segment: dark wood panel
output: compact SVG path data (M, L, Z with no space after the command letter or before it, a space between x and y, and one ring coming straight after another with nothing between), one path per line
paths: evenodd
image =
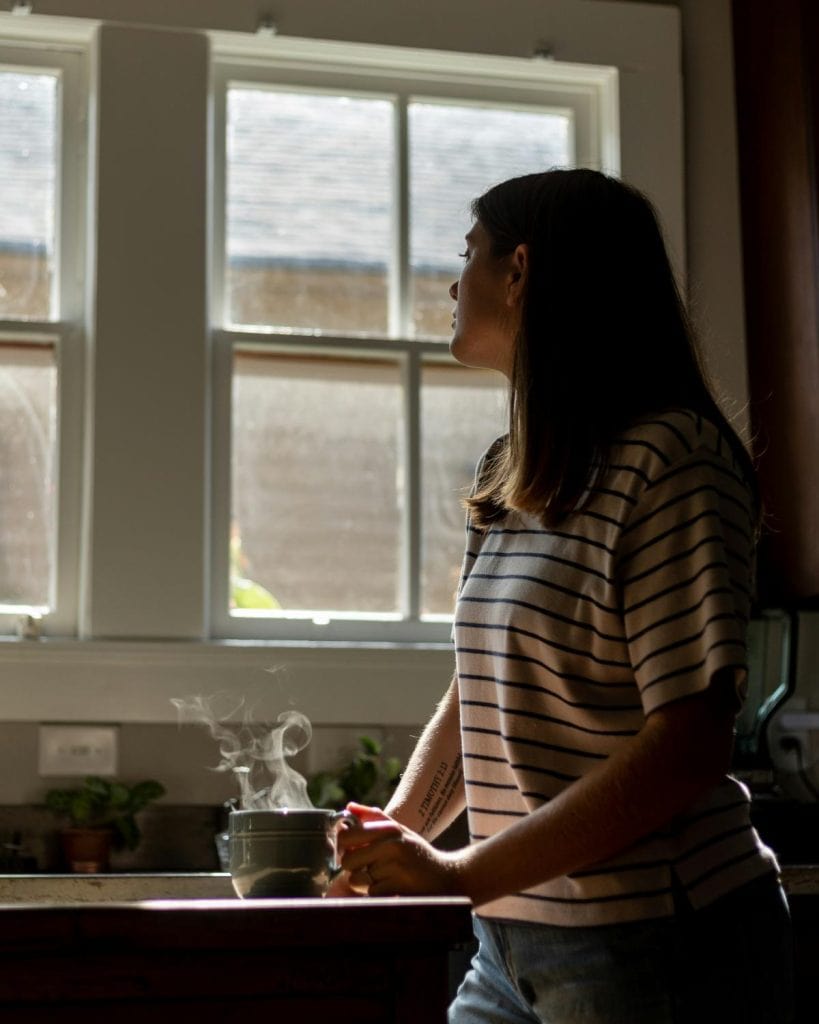
M819 544L815 543L816 524L819 520L819 322L817 311L816 172L814 154L814 122L807 65L819 59L819 39L806 37L806 7L801 0L782 0L773 6L766 0L734 0L733 15L748 355L752 421L762 489L771 524L760 548L760 588L763 604L802 600L819 595Z
M295 999L271 997L247 998L238 991L233 997L220 999L152 1000L137 1004L91 1002L66 1004L58 1008L17 1005L2 1006L4 1020L14 1024L132 1024L168 1024L283 1024L396 1024L392 1005L382 1007L367 998ZM443 1017L427 1017L422 1008L412 1024L446 1024Z
M449 946L471 937L469 902L458 898L385 898L379 899L200 900L46 906L0 905L0 953L18 951L31 943L42 952L45 948L59 949L73 943L110 949L110 943L125 943L132 948L253 949L343 944L347 947L426 941Z
M361 1024L444 1024L449 994L448 953L472 939L471 912L467 899L420 899L158 901L154 903L0 907L0 1018L28 1024L51 1020L94 1022L115 1018L120 1024L154 1015L156 1020L247 1021L249 1014L304 1023L354 1020Z

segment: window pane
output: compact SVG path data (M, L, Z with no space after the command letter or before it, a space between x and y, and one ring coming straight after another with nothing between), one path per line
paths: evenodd
M506 383L499 374L427 363L422 372L422 567L421 594L423 615L451 615L463 557L465 534L465 514L461 501L472 484L477 461L489 445L506 430Z
M0 344L0 478L4 482L0 492L0 606L30 606L47 611L54 561L56 466L56 369L53 349L47 347Z
M227 255L226 316L230 322L339 332L386 333L388 325L387 279L392 236L393 104L387 100L233 87L228 90L227 123Z
M401 501L398 487L400 426L402 409L399 371L396 363L237 353L234 363L232 484L231 601L234 614L248 607L269 614L278 611L334 610L345 613L395 614L398 608Z
M52 282L55 271L55 220L57 165L57 76L52 74L22 73L0 69L0 319L24 318L49 319L54 315L51 304Z
M474 106L415 102L409 106L410 198L410 262L412 317L415 336L450 338L452 302L446 290L461 270L457 255L464 247L464 237L471 223L470 202L493 184L513 176L570 164L573 144L571 115L567 114L531 112Z

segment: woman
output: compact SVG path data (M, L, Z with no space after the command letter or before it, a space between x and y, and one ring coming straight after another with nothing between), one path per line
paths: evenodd
M510 381L509 433L490 448L479 465L468 507L467 545L455 619L456 676L421 740L387 811L353 805L364 823L341 837L350 886L373 894L465 894L473 902L480 949L449 1013L452 1022L575 1022L788 1021L790 980L789 920L775 859L749 824L749 792L729 775L734 720L746 690L746 638L758 504L751 461L708 392L654 213L642 194L598 172L575 170L529 175L498 184L474 203L463 271L450 293L457 303L451 352L463 364L500 370ZM430 842L467 806L471 845L453 852L438 851Z

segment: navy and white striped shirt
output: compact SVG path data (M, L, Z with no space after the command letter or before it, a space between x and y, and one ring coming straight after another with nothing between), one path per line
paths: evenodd
M454 626L461 715L463 761L470 833L473 841L493 835L545 803L604 760L641 729L648 713L668 702L704 690L717 669L734 669L739 698L744 698L747 677L745 639L750 610L754 526L751 494L726 440L713 424L688 411L674 411L643 421L623 434L612 448L609 470L582 510L568 515L556 529L545 529L537 519L512 511L482 533L470 526ZM565 925L594 925L667 916L673 912L672 877L676 876L696 908L777 867L773 854L763 845L749 821L749 792L739 781L727 776L710 794L660 832L648 836L613 859L480 907L482 916Z

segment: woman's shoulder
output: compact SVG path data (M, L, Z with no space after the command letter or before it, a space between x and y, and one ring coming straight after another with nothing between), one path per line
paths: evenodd
M483 452L479 458L475 468L474 481L473 487L479 487L484 481L486 476L495 462L500 456L506 448L508 441L508 433L496 438Z
M726 430L711 419L694 410L683 408L674 408L660 411L641 417L618 435L612 447L611 461L640 469L647 484L652 483L673 467L685 461L702 459L719 464L741 476L742 472L735 453L736 438L727 436Z

